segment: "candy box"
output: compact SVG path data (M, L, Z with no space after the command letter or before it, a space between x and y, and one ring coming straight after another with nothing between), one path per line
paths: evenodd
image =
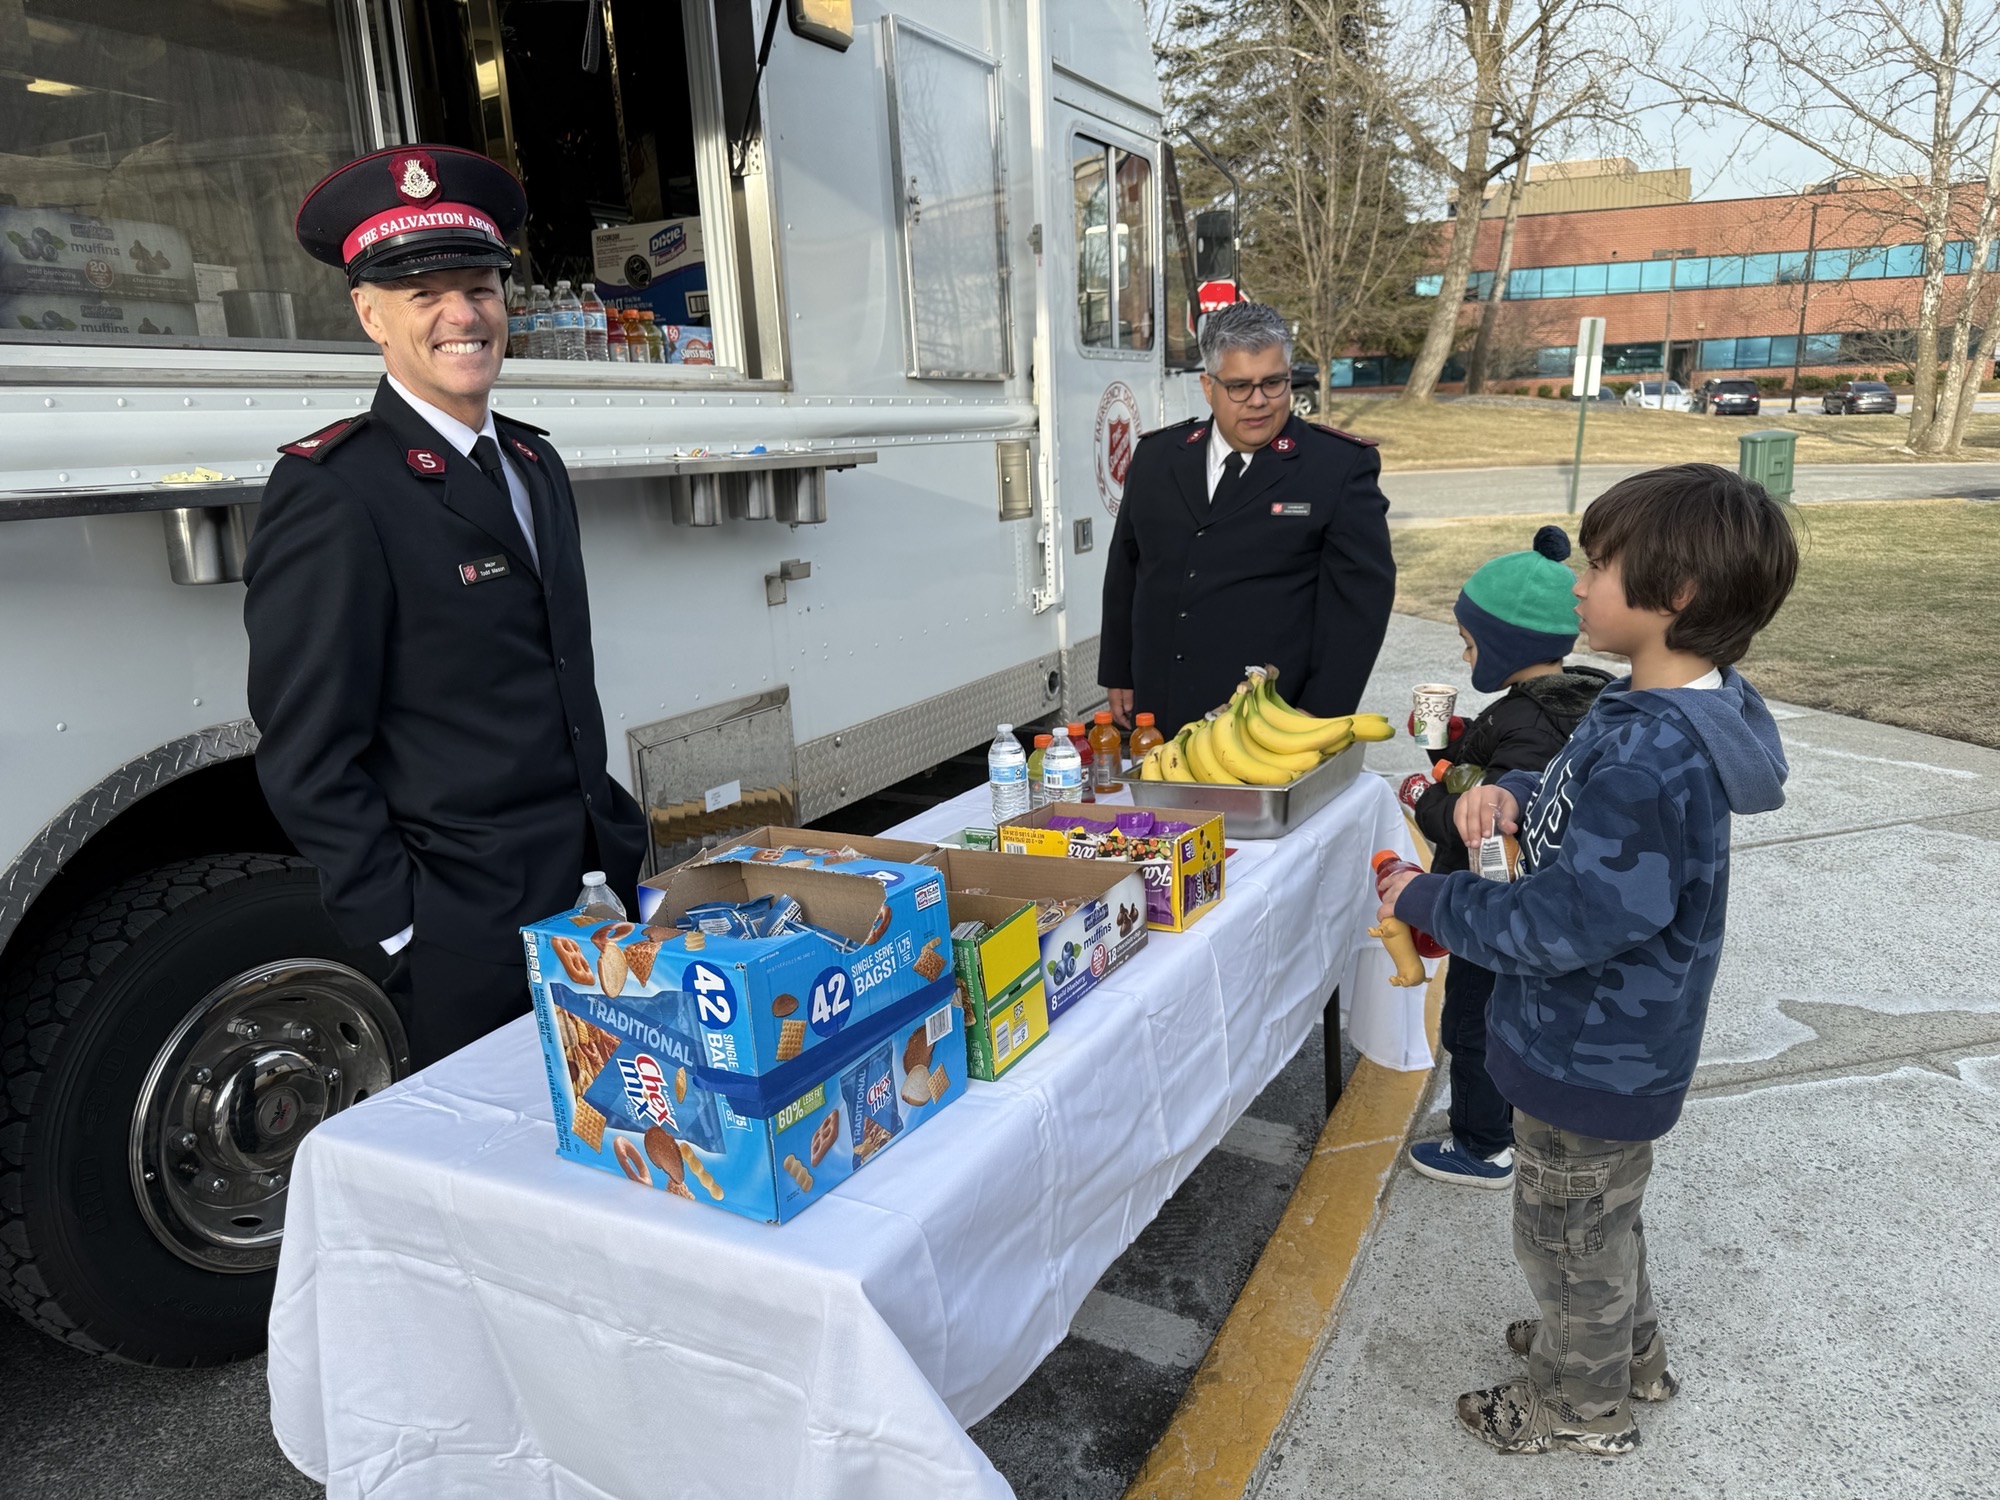
M804 864L819 867L845 866L858 861L886 861L908 865L917 863L934 848L932 844L893 839L829 833L823 831L766 825L702 853L687 863L717 863L733 861L788 866Z
M943 872L949 890L1036 903L1041 975L1051 1022L1144 946L1148 938L1145 885L1139 867L1115 861L1040 860L1007 854L940 848L924 861Z
M964 1026L948 976L849 1027L828 1044L757 1077L725 1072L705 1065L700 996L659 984L671 971L659 968L615 998L575 990L540 967L543 950L528 933L529 971L551 1093L559 1155L660 1191L771 1223L790 1219L965 1092Z
M959 1004L964 1012L968 1046L968 1066L971 1077L989 1082L1014 1065L1046 1035L1049 1020L1046 987L1041 973L1036 904L1016 897L948 893Z
M1225 852L1222 815L1179 809L1052 803L1012 818L1000 831L1000 848L1006 852L1088 859L1109 858L1138 864L1145 875L1147 925L1164 931L1183 931L1224 897Z

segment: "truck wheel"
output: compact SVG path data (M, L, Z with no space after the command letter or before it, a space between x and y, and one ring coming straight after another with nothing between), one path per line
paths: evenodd
M379 951L354 951L338 937L321 905L315 872L305 860L279 855L227 854L169 863L94 896L7 972L0 994L0 1284L27 1321L74 1346L138 1363L183 1366L216 1364L253 1354L263 1346L293 1157L303 1136L322 1119L382 1088L407 1070L407 1046L400 1021L376 980L388 964Z

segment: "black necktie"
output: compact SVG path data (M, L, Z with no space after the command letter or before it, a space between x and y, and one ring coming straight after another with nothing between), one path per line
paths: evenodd
M1240 453L1232 450L1226 457L1222 472L1211 497L1211 510L1219 510L1233 497L1245 468L1245 460Z
M497 489L507 506L508 514L520 525L518 513L515 509L512 495L504 469L502 455L494 438L482 434L476 439L471 455L475 463ZM528 549L531 560L534 555L532 545Z

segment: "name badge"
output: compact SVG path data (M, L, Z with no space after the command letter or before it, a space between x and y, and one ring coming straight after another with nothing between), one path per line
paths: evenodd
M1312 507L1309 502L1291 502L1289 503L1273 503L1270 508L1270 513L1274 516L1297 517L1310 517Z
M494 555L460 564L458 570L462 584L471 585L495 578L506 576L510 573L510 565L504 555Z

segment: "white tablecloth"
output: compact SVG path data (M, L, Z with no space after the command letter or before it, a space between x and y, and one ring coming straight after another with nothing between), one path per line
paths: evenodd
M1379 779L1368 775L1284 841L1238 843L1222 903L1184 935L1153 933L1144 951L1061 1019L1043 1044L999 1083L984 1084L787 1226L763 1226L559 1161L534 1021L525 1018L318 1128L298 1155L269 1334L273 1429L292 1462L328 1484L332 1499L775 1497L1005 1497L1010 1489L963 1430L1002 1402L1062 1338L1086 1293L1300 1045L1337 982L1359 1047L1392 1068L1428 1067L1419 990L1391 990L1387 957L1365 933L1374 911L1368 854L1411 847L1400 808ZM975 819L984 789L899 830L940 835Z

